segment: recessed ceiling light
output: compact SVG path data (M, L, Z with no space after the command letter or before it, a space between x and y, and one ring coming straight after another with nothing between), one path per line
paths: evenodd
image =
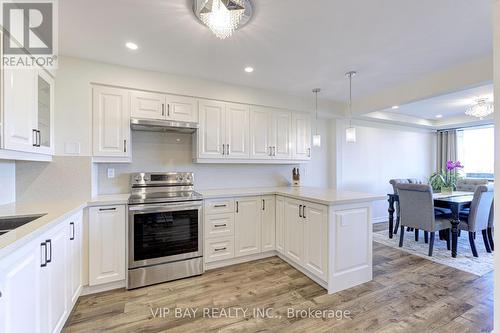
M439 114L434 117L438 118L443 118L443 115Z
M248 73L252 73L254 70L254 68L249 66L247 67L246 68L245 66L244 71Z
M399 106L397 105L393 106L392 105L392 109L399 109Z
M132 42L128 42L124 45L128 48L132 50L136 50L138 49L138 45Z

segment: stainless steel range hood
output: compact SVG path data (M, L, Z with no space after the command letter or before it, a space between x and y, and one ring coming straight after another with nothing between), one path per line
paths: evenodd
M157 120L137 118L131 118L131 130L146 131L167 132L186 133L188 134L196 132L199 127L197 123L178 121L166 120Z

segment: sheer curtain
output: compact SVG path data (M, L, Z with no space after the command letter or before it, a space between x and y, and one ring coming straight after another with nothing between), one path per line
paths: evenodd
M457 148L457 130L443 130L437 132L437 171L445 170L447 161L451 160L456 162L458 149Z

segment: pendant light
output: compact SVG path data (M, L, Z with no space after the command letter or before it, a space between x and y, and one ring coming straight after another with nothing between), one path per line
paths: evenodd
M321 145L321 137L319 133L318 132L318 93L322 90L319 88L315 88L311 91L315 94L315 133L312 138L314 147L320 147Z
M356 130L352 125L352 78L358 73L355 71L350 71L345 74L345 76L350 79L349 80L349 125L346 129L346 142L349 143L355 143L356 141Z

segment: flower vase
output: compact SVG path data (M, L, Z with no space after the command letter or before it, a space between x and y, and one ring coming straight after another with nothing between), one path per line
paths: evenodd
M453 187L443 186L441 188L441 194L451 195L453 192Z

